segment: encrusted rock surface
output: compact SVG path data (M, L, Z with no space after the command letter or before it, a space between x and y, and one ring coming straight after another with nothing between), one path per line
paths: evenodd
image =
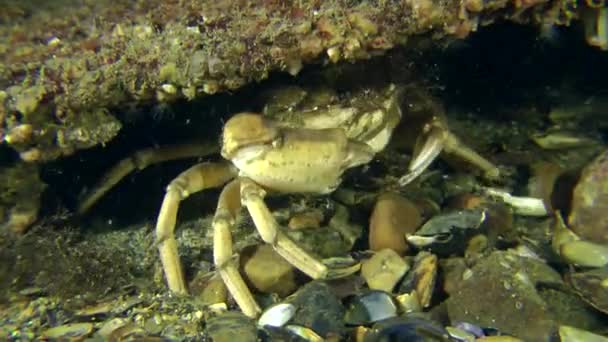
M265 79L271 71L285 71L296 75L304 64L366 59L421 35L427 39L462 38L479 27L504 18L518 22L567 22L572 14L561 7L567 2L493 0L485 1L439 1L421 0L352 2L340 0L325 1L309 0L293 3L278 1L197 1L131 0L84 2L67 0L49 3L30 0L5 2L2 6L0 23L0 138L21 153L22 159L29 161L47 161L111 140L121 128L119 107L149 103L164 103L179 98L191 99L218 92L237 89L248 83Z

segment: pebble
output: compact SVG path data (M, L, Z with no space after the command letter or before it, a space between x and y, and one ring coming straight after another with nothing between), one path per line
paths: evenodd
M295 214L290 218L288 225L289 229L304 229L319 228L324 218L323 213L319 210L313 210Z
M247 250L243 252L242 263L245 275L247 279L258 291L266 293L276 293L280 296L286 296L292 293L297 287L295 279L295 268L286 261L269 245L260 245L255 247L253 251Z
M398 282L410 268L408 264L392 249L386 248L376 253L369 259L363 262L361 266L361 274L365 279L370 289L380 290L391 293Z
M408 245L405 239L405 235L414 233L421 224L422 220L420 212L416 205L409 200L395 193L385 193L379 196L372 213L370 221L369 239L370 249L376 251L389 248L401 255L405 254L408 250Z

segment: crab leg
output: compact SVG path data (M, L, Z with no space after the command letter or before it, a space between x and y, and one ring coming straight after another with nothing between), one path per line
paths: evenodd
M187 291L178 254L177 245L174 234L178 209L180 201L186 198L191 194L206 189L220 186L236 176L236 172L234 168L231 164L225 162L223 163L203 163L193 166L176 177L168 186L166 192L158 217L156 228L156 239L160 253L160 257L168 285L171 291L184 295Z
M208 155L217 152L218 148L216 144L203 143L197 144L188 144L146 149L137 151L130 156L120 161L102 177L89 193L84 197L77 210L78 214L83 215L106 193L128 174L135 170L142 170L150 165L167 161Z
M279 255L280 255L291 264L312 278L317 279L326 277L328 271L326 266L298 246L278 229L278 224L270 212L263 200L266 194L264 190L251 180L247 178L241 178L241 199L248 210L260 235L264 242L272 245Z
M399 179L399 184L403 187L419 176L422 172L428 168L430 164L434 161L444 148L448 133L448 131L444 124L437 118L433 118L432 122L425 125L423 134L428 134L428 138L424 142L422 146L418 151L414 153L414 157L410 163L408 169L408 173L403 176Z
M261 187L251 180L247 178L241 178L241 198L243 203L247 208L261 237L265 243L271 244L278 254L295 267L307 275L314 279L328 279L344 277L353 273L359 269L359 265L342 268L334 268L330 269L323 263L304 250L291 240L289 237L279 230L278 224L272 215L264 202L265 192Z
M240 194L240 183L238 179L227 184L221 192L213 222L213 243L214 263L227 288L245 315L252 317L257 317L261 311L240 274L235 264L233 256L232 241L230 230L234 223L238 212L241 207Z
M460 139L452 133L448 132L444 148L445 152L456 156L468 162L483 171L483 176L488 179L495 180L500 177L500 169L491 162L463 143L462 143Z
M459 138L449 131L445 123L436 117L424 127L424 134L428 135L422 146L415 154L408 168L408 173L403 176L399 179L399 184L402 186L406 185L419 176L437 157L443 151L446 153L454 155L470 163L484 172L484 176L489 179L495 179L499 177L499 170L496 166L469 147L464 144Z

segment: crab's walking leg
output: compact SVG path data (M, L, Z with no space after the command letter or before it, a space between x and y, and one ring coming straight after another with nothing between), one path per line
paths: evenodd
M255 183L249 179L245 178L241 178L241 199L246 206L262 239L267 243L272 245L278 253L291 264L312 278L317 279L326 277L328 271L326 266L298 246L279 230L277 223L264 202L265 191Z
M278 254L295 267L312 278L314 279L331 278L339 278L353 273L358 270L359 265L338 269L330 269L325 265L300 247L279 230L278 224L272 215L264 202L265 192L261 187L248 178L240 178L241 182L241 198L244 204L247 208L262 239L267 243L272 245Z
M483 176L488 179L495 180L500 177L500 169L491 162L463 143L461 141L458 137L453 134L448 132L444 148L445 152L456 156L461 159L466 161L483 171Z
M167 161L208 155L217 152L218 148L216 144L206 143L200 143L198 144L188 144L146 149L135 152L130 156L122 160L106 173L85 197L80 203L77 211L80 215L84 214L107 192L121 180L135 169L141 170L153 164Z
M213 222L213 243L214 263L227 288L245 315L252 317L257 317L261 311L240 274L234 260L232 247L231 228L241 207L240 190L240 184L239 180L234 180L224 187L220 196Z
M489 179L497 179L499 176L499 169L489 161L467 146L456 136L449 131L444 121L438 118L434 118L431 122L425 125L423 134L428 135L422 146L414 153L414 157L408 168L408 173L399 179L399 184L403 186L409 183L420 175L437 157L443 150L446 153L454 155L470 163L484 172L484 176Z
M169 288L176 293L183 294L187 292L177 248L177 243L175 239L174 232L179 204L180 201L186 198L191 194L206 189L220 186L236 176L236 171L232 165L226 162L221 163L203 163L195 165L182 173L173 180L166 189L166 193L158 216L156 228L156 239L160 253L160 257Z

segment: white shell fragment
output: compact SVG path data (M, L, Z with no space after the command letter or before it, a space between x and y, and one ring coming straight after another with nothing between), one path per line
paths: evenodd
M513 208L517 214L524 216L528 216L543 217L549 215L543 200L539 198L518 196L514 196L504 190L493 188L484 188L484 192L488 195L492 197L498 198Z
M325 340L322 338L315 332L311 329L306 327L295 325L289 325L285 327L285 328L294 334L302 338L307 341L312 342L322 342Z
M281 327L291 320L295 314L296 309L294 305L289 303L279 303L281 304L274 305L267 309L260 317L258 321L258 326L262 327L265 326Z
M562 132L553 132L541 134L537 134L532 136L532 140L540 147L547 150L555 150L573 148L579 147L590 146L598 143L597 141L581 135L569 132Z

